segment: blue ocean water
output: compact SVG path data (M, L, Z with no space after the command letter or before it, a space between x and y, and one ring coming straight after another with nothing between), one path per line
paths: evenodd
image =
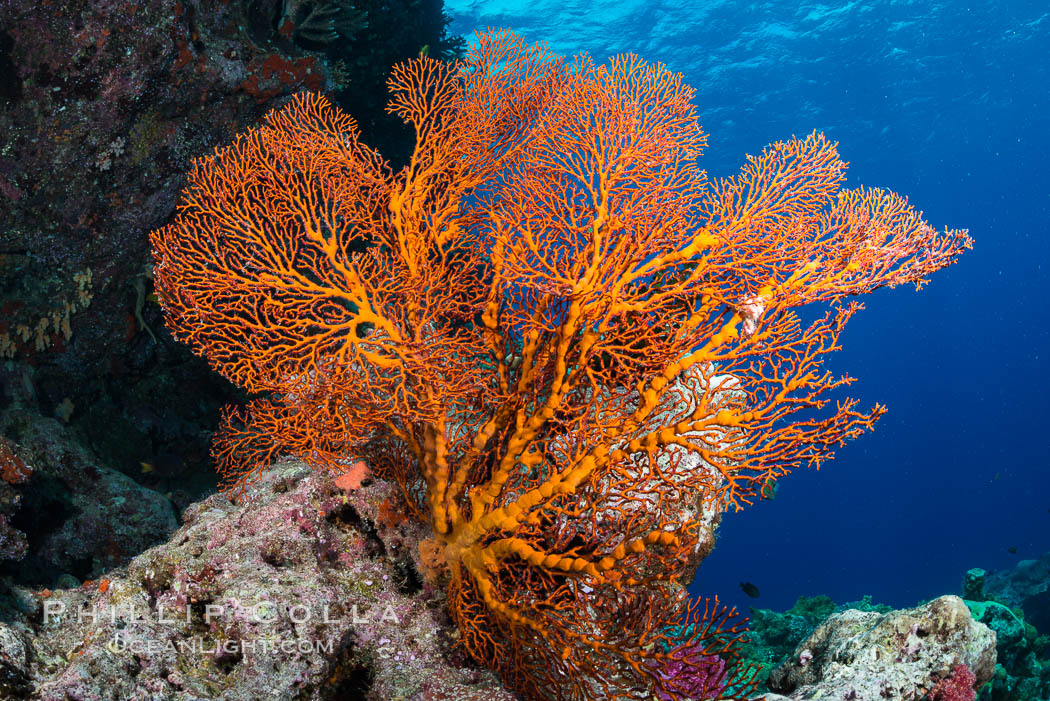
M968 567L1003 568L1050 550L1050 370L1050 340L1047 275L1050 259L1050 9L1045 2L936 2L885 0L822 3L641 0L601 3L586 0L446 0L453 31L466 35L488 27L507 28L566 55L585 51L597 59L630 51L682 73L694 88L709 147L703 163L712 176L728 176L771 141L823 130L851 164L849 185L883 186L908 196L935 227L968 228L976 243L958 265L936 274L927 289L882 290L864 299L867 309L852 321L830 368L859 378L848 392L867 407L879 401L890 408L874 432L850 444L819 472L802 470L782 480L776 499L724 517L716 550L702 565L693 589L741 607L788 608L799 595L827 594L840 603L866 596L899 607L958 590ZM762 596L750 600L737 586L743 580L756 584Z

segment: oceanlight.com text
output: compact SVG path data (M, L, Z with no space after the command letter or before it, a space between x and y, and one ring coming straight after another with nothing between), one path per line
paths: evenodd
M184 655L204 655L216 657L249 657L254 655L289 654L332 654L336 646L335 639L321 640L289 639L260 639L252 640L244 639L206 640L199 638L192 638L183 640L129 639L118 633L106 645L107 649L114 653L128 652L140 656L152 656L166 653ZM385 657L384 650L378 650L379 655Z

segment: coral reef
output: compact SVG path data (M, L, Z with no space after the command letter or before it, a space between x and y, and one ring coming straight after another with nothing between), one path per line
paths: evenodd
M1047 592L1050 584L1050 554L1044 554L1040 559L1021 561L1013 568L989 574L978 568L967 571L963 586L976 600L966 601L974 618L989 626L996 633L998 654L994 681L982 689L979 698L983 701L1040 701L1050 697L1050 599Z
M1019 561L1015 567L990 574L985 577L983 589L985 597L997 600L1011 607L1021 608L1024 612L1024 617L1044 634L1050 635L1050 553L1045 553L1039 559Z
M947 689L944 679L962 678L954 671L961 665L973 674L970 690L992 679L995 670L996 636L987 626L974 621L962 599L955 596L944 596L912 609L884 613L847 610L832 615L796 648L789 659L770 673L768 686L778 694L766 695L769 701L786 698L795 699L840 699L921 698L936 688Z
M770 671L787 659L791 652L833 613L851 608L862 610L872 610L862 602L839 607L827 596L804 597L799 597L792 609L782 612L752 607L750 611L747 639L741 647L741 656L760 665L759 680L764 683Z
M973 619L992 630L996 637L995 673L992 680L980 687L978 698L984 701L1040 701L1050 696L1050 636L1042 633L1025 620L1025 612L1018 607L1013 608L994 600L988 600L983 591L986 574L980 567L968 571L964 579L964 601ZM751 609L748 638L740 650L743 658L762 665L758 679L764 684L771 671L795 656L796 648L833 613L840 613L852 609L880 614L889 614L894 610L884 604L874 605L868 596L862 601L836 605L827 596L801 597L793 608L781 613L764 609ZM1039 578L1032 575L1032 562L1019 563L1018 580L1032 582ZM1010 570L995 574L996 588L1013 577Z
M858 305L845 299L898 283L920 285L971 245L965 231L935 232L901 197L875 189L842 190L845 164L820 134L772 145L745 165L739 176L711 183L695 163L706 141L682 77L628 55L599 66L584 57L567 62L506 33L481 35L465 61L452 65L423 56L393 68L390 111L414 128L418 142L407 167L396 173L360 139L356 122L320 96L303 95L191 171L178 220L152 234L157 288L169 328L234 383L259 396L243 411L229 410L215 449L232 492L245 488L276 455L291 454L322 470L346 471L355 452L402 489L408 511L433 528L451 613L467 650L528 698L683 697L695 679L731 698L747 693L753 671L732 665L738 630L721 606L692 602L685 590L703 548L701 514L747 505L772 481L801 465L821 465L839 445L871 428L884 408L859 411L851 399L830 406L829 393L852 382L821 368ZM805 324L795 308L829 302L832 309Z

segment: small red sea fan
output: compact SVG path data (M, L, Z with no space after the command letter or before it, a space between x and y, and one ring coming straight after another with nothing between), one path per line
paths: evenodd
M704 645L693 645L680 648L671 654L670 658L661 661L657 674L664 687L656 693L660 701L670 701L674 699L693 699L699 701L720 698L725 687L727 678L726 661L716 655L704 654Z
M33 471L23 460L16 455L12 447L8 444L6 440L0 437L0 480L12 484L21 484L27 480Z
M977 678L967 665L959 664L953 670L950 676L940 681L932 691L929 697L934 701L975 701L977 695L973 688Z

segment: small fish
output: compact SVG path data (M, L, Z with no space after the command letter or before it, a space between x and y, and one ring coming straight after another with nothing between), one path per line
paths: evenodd
M429 52L429 45L423 45L420 50L419 57L419 58L423 58L428 56Z
M140 462L141 472L144 474L151 474L163 478L167 478L176 477L182 474L185 468L185 464L181 456L173 453L161 452L154 456L150 462Z
M740 582L739 585L741 589L745 594L751 598L757 598L760 596L760 592L757 586L750 582Z
M1019 549L1015 546L1010 546L1007 551L1011 554L1016 554L1018 550Z
M772 500L776 498L778 487L778 482L770 480L764 483L761 488L760 494L763 499Z

